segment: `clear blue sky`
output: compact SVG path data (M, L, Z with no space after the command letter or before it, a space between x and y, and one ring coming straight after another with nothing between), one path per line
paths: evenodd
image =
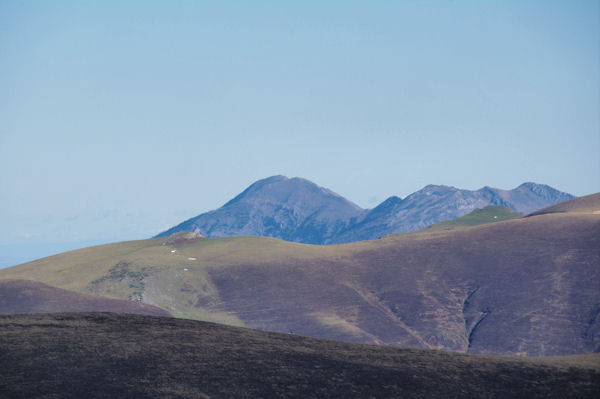
M305 177L367 208L392 195L404 196L432 182L474 190L486 185L510 189L525 181L544 183L579 196L600 191L600 1L311 1L307 2L245 1L0 1L0 264L92 243L148 237L187 218L218 207L255 180L276 174Z

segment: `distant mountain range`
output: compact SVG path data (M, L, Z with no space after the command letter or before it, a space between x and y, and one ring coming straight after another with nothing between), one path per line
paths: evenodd
M461 217L477 209L491 205L504 206L522 214L527 214L576 197L543 184L525 183L512 190L505 190L487 187L474 191L439 185L429 185L403 199L392 196L373 209L364 209L330 190L319 186L305 179L273 176L256 182L220 208L194 217L161 233L155 237L167 236L182 231L196 232L209 237L250 236L267 236L294 242L313 244L333 244L375 239L388 234L411 232L436 223Z

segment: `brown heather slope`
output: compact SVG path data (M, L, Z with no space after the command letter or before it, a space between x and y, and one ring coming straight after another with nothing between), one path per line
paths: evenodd
M163 239L128 242L89 248L58 255L0 271L0 278L26 278L81 292L141 300L169 311L176 316L344 341L446 349L460 352L540 356L600 352L600 213L600 198L595 196L582 212L577 201L563 204L559 212L446 231L425 231L344 245L312 246L259 237L209 239L173 246L163 244Z
M436 351L353 344L238 328L190 320L109 313L69 313L56 314L0 315L0 398L315 398L512 398L597 398L600 394L600 354L550 358L511 358L461 354Z
M167 311L150 305L128 301L78 293L49 286L43 283L26 280L0 280L0 314L33 313L68 312L109 311L113 312L161 316L171 316Z

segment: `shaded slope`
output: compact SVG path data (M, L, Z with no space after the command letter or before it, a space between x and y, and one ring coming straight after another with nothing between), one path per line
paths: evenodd
M557 215L527 220L520 219L448 232L414 234L366 243L336 258L334 254L318 259L300 259L292 257L283 262L251 263L209 269L210 280L218 287L219 301L208 305L216 310L234 312L248 326L344 340L458 350L473 353L517 354L534 356L594 352L600 348L600 326L598 318L600 298L600 223Z
M176 246L164 245L164 239L122 243L74 251L0 271L0 278L30 278L74 290L124 298L137 294L142 301L168 310L176 316L216 321L255 328L349 341L447 349L471 353L516 354L534 356L585 353L600 351L600 214L572 212L562 212L446 231L432 232L426 231L345 245L313 246L257 237L241 237L203 240Z
M147 304L83 294L57 288L38 282L26 280L0 280L0 314L29 313L103 311L161 316L171 316L167 311Z
M464 355L431 351L360 345L320 340L285 334L268 333L194 321L146 316L89 313L0 316L0 349L4 361L0 362L0 397L25 398L42 396L68 398L99 397L290 398L364 398L368 397L437 398L563 398L567 397L594 398L600 394L600 355L542 359L522 359Z

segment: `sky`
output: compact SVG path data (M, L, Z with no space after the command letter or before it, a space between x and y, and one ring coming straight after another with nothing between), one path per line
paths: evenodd
M546 184L578 196L600 191L600 1L486 1L172 1L0 1L0 267L83 246L123 240L147 238L190 217L220 207L256 180L277 174L302 177L334 191L367 209L393 195L404 197L428 184L443 184L471 190L487 186L510 189L528 180Z

